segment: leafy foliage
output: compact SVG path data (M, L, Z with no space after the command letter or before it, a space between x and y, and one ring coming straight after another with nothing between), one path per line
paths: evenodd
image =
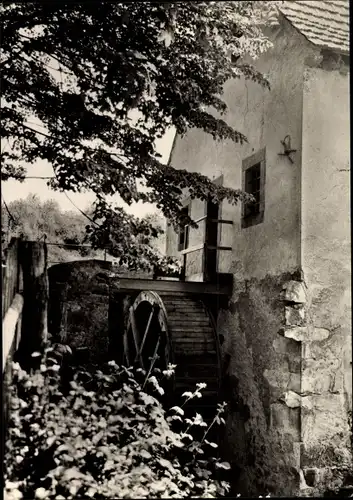
M136 245L136 232L147 236L155 234L151 226L126 214L125 210L108 203L106 196L117 195L128 204L138 201L154 203L174 225L187 223L181 213L181 202L186 189L192 198L221 200L227 199L234 204L246 196L239 191L214 185L207 177L162 164L156 150L156 142L173 126L180 136L193 127L201 129L217 140L229 140L242 144L246 139L242 133L229 126L224 118L228 107L222 98L223 84L230 79L246 78L268 87L267 79L245 60L244 56L255 58L271 45L261 30L276 5L273 1L242 1L219 2L83 2L72 4L58 2L6 3L1 6L2 22L1 65L2 110L1 135L11 148L2 148L2 175L4 180L10 177L23 178L26 164L41 160L49 161L56 176L49 184L54 188L74 191L91 190L97 195L90 235L94 246L110 245L114 253L121 255ZM151 256L148 246L139 246L148 260Z
M82 245L87 243L87 219L81 214L70 211L62 211L58 203L53 200L41 201L37 195L30 194L26 199L21 199L11 202L7 208L2 204L2 232L4 249L13 236L18 237L22 235L25 240L41 240L45 235L48 242L53 243L72 245ZM112 248L113 254L106 253L106 257L110 260L117 256L119 264L128 266L130 270L138 268L149 268L152 263L167 271L174 261L164 258L163 219L159 214L150 214L141 220L141 224L135 233L135 245L129 249L124 248L124 252L120 253L118 248ZM76 260L80 260L84 258L104 258L103 251L92 249L85 247L56 246L48 245L48 262L62 262ZM121 226L113 226L109 229L117 233L126 231L126 225ZM153 229L142 232L142 226ZM85 211L90 215L92 210ZM115 218L113 224L118 222ZM98 238L100 233L95 233Z
M45 358L41 360L38 352L38 369L29 375L16 363L12 364L14 375L8 438L6 442L6 482L5 487L7 500L23 498L51 499L98 498L177 498L193 496L202 497L224 496L229 484L214 477L223 469L229 469L229 464L218 460L210 454L205 454L205 448L211 450L218 446L206 439L209 429L200 415L196 414L194 418L185 418L182 407L173 407L168 412L164 410L159 400L163 392L158 373L149 376L140 369L135 372L111 361L98 369L78 367L68 385L62 377L63 370L60 366L70 348L59 344L46 349ZM211 426L223 423L221 414L225 406L220 405ZM200 395L204 385L200 383L194 393L185 394L186 401ZM196 429L204 429L201 439L194 439ZM171 366L161 376L170 377L175 367Z
M53 200L41 201L37 195L33 194L29 194L26 199L18 199L8 204L9 213L2 204L2 214L3 226L8 229L10 237L22 235L29 240L37 240L46 235L49 241L60 243L67 243L78 244L83 242L85 235L85 219L82 215L69 211L62 211L58 203ZM12 217L8 216L10 211Z

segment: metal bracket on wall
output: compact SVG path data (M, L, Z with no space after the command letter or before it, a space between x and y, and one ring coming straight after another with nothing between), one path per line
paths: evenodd
M291 162L292 163L294 163L293 159L291 158L291 154L296 152L297 150L291 148L291 139L290 135L287 135L284 139L280 141L283 147L284 151L283 153L278 153L278 155L283 156L287 156Z

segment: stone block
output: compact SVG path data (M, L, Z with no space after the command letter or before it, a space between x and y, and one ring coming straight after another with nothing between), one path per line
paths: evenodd
M330 336L330 331L324 328L320 328L309 326L305 327L301 327L297 326L299 327L294 327L288 328L284 330L284 335L286 338L290 338L295 340L299 342L306 342L321 341L326 339Z
M283 290L283 299L289 302L299 303L306 304L306 293L304 285L302 282L294 281L292 280L285 283L282 288Z
M289 372L294 373L301 373L301 357L300 355L292 356L288 355L288 366ZM297 343L298 346L301 346L299 345L301 344Z
M287 338L282 335L277 335L275 339L272 344L275 351L280 354L288 354L291 356L300 356L301 354L301 348L297 341L294 340L290 338Z
M321 444L306 446L302 448L301 459L301 464L303 468L318 468L320 472L318 475L317 483L321 484L326 482L328 478L322 473L334 470L343 470L347 473L351 468L352 458L351 451L348 444L337 446L325 441Z
M271 427L276 429L278 428L289 427L289 409L284 404L280 403L274 403L272 404L271 405Z
M301 391L301 374L299 373L290 373L288 384L287 389L288 387L288 390L298 393L302 392Z
M344 390L344 373L342 365L342 359L328 359L324 357L317 359L304 359L302 363L302 393L307 394L321 394L329 392L336 393L342 393Z
M281 434L290 434L294 443L300 440L300 409L296 408L292 409L283 403L272 403L270 409L270 424L271 428Z
M302 441L306 448L313 449L321 449L321 452L329 447L341 448L345 448L345 443L349 442L349 437L350 433L345 405L344 395L329 394L319 395L302 396Z
M297 408L301 406L301 396L297 393L293 391L289 390L283 394L281 398L284 403L290 408Z
M303 359L324 359L326 360L343 359L345 350L351 346L347 346L347 341L340 335L333 334L324 342L313 342L303 345L302 353ZM349 343L352 341L349 339Z
M286 368L282 370L280 366L275 370L265 370L263 375L267 382L268 382L271 396L271 400L278 399L283 392L288 387L289 379L288 364Z
M292 306L285 306L285 315L286 325L289 326L304 326L305 324L305 309L303 305L299 304Z

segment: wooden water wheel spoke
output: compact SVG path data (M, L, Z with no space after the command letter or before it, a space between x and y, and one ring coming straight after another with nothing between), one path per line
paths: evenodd
M153 369L155 363L157 359L158 351L160 344L160 337L159 337L155 347L153 355L151 360L151 364L148 371L146 376L146 380L148 379Z
M143 369L143 361L141 355L140 357L139 340L139 333L136 324L135 316L133 307L130 307L130 319L131 329L133 336L135 347L136 353L136 358L140 358L140 362Z
M127 327L125 331L124 340L125 360L137 364L146 371L150 369L151 361L153 359L151 371L157 364L159 369L164 369L169 358L168 350L170 346L167 324L167 317L164 305L160 297L154 292L147 291L140 293L129 310L129 315Z
M153 306L149 317L142 341L137 351L136 357L135 358L135 362L139 361L137 360L139 359L141 364L143 365L143 361L142 354L143 350L149 331L153 317L157 309ZM144 368L143 366L141 367Z

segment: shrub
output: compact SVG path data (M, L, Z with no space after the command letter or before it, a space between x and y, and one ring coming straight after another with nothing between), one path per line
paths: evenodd
M218 471L229 468L229 464L220 462L207 451L216 449L217 445L207 440L209 428L198 413L194 418L186 418L182 407L175 406L166 412L160 401L164 379L172 375L174 366L170 366L162 373L155 372L146 376L146 372L118 366L113 360L101 367L76 367L67 389L63 386L57 351L51 347L46 350L41 366L30 374L24 371L17 363L13 363L14 375L11 408L5 452L6 468L5 498L13 500L23 498L49 499L100 498L155 498L208 497L223 496L228 490L228 483L220 480ZM193 393L185 393L185 405L189 400L200 396L204 384L199 384ZM211 426L224 423L221 414L224 407L220 404ZM202 430L201 437L195 438L197 429Z

